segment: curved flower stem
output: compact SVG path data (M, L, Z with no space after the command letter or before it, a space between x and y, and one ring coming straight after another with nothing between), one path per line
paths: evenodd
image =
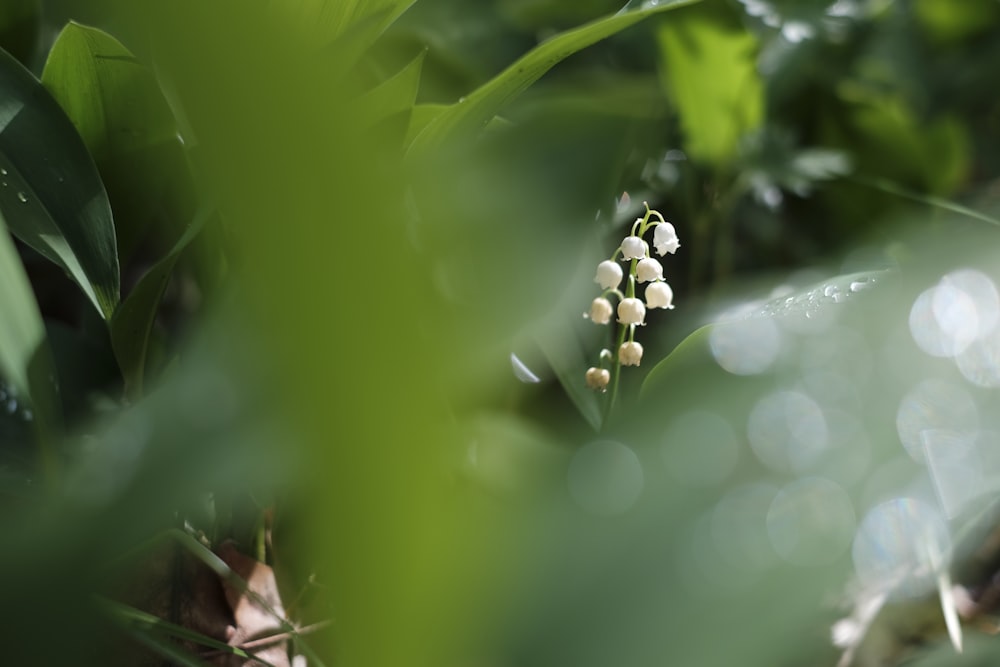
M602 420L602 429L606 426L611 415L617 397L619 380L621 365L618 352L624 342L626 331L630 325L620 325L616 345L613 353L614 361L612 369L611 389L609 393L608 399L605 404L604 414Z
M619 351L625 340L626 332L631 329L634 331L634 327L623 323L619 323L617 342L612 353L613 361L611 388L608 399L605 404L604 414L602 420L602 427L607 424L616 401L621 365L619 357ZM625 294L625 298L635 298L635 279L638 262L637 258L630 261L630 267Z

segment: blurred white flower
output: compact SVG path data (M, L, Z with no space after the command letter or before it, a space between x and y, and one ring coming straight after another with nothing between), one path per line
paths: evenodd
M634 342L625 342L620 346L619 353L619 360L623 366L639 366L644 351L640 343Z
M613 312L612 306L608 299L601 297L593 299L589 313L589 318L596 324L604 325L609 323Z
M628 236L622 241L621 248L623 255L623 260L642 259L648 252L648 244L641 238L637 236Z
M637 267L637 279L639 283L663 280L663 268L658 260L651 258L644 258L639 261Z
M651 308L656 308L673 309L674 307L672 303L673 293L671 288L667 282L654 282L647 286L645 291L646 305ZM619 318L622 309L619 305Z
M625 298L619 304L617 309L618 317L618 322L627 325L638 325L643 323L646 310L645 306L641 300L636 298ZM656 285L662 283L653 283L650 287Z
M617 287L621 282L623 275L623 269L618 263L610 260L604 260L598 266L595 281L604 289L612 289Z
M674 226L670 223L664 222L657 224L654 228L654 240L653 244L657 253L662 256L667 253L674 254L680 245Z
M608 370L600 368L592 367L587 370L585 377L587 386L590 388L602 391L605 391L610 381L610 374Z

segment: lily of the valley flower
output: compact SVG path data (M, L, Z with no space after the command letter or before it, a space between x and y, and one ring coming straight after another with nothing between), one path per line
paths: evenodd
M589 313L589 318L596 324L603 325L609 323L613 312L613 308L609 300L603 297L598 297L593 300Z
M638 262L636 275L639 283L663 280L663 268L658 260L651 258L644 258Z
M650 308L654 308L673 309L672 301L673 297L672 289L667 282L654 282L647 286L645 291L646 305ZM619 317L621 312L619 306Z
M664 270L661 260L650 256L650 245L645 239L649 231L653 232L652 244L660 257L675 253L680 246L675 227L643 201L646 210L643 216L636 218L629 231L611 257L598 265L594 280L602 287L603 293L592 302L588 313L584 315L597 324L608 324L617 311L616 350L601 349L598 366L586 370L586 383L588 387L604 392L610 387L611 398L605 403L604 418L609 418L615 402L621 366L639 366L643 356L643 346L635 340L636 328L645 324L646 310L652 308L673 309L673 290L664 279ZM645 284L643 298L638 298L636 283ZM621 287L623 279L627 280L625 286Z
M642 259L648 254L648 245L640 236L628 236L621 242L621 248L623 256L623 260Z
M620 347L618 357L622 365L627 366L639 366L642 358L643 350L641 344L634 342L624 342Z
M610 381L610 373L607 369L592 367L587 370L585 377L586 384L589 388L598 390L605 391Z
M618 317L618 322L627 325L639 325L643 323L646 311L645 306L641 300L636 298L625 298L620 301L617 309Z
M614 289L620 284L623 277L623 269L618 263L610 260L604 260L598 266L595 281L604 289Z
M654 239L653 244L656 251L661 257L667 253L674 254L680 245L674 226L670 223L664 222L655 225L654 230Z

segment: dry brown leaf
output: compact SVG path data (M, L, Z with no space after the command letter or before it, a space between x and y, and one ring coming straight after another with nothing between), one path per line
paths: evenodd
M284 633L283 623L285 614L272 568L238 551L232 542L224 542L215 552L235 573L247 583L246 591L241 590L226 581L222 582L226 599L232 610L234 624L226 629L226 641L230 646L242 647L249 642ZM286 639L280 639L272 645L251 651L256 657L275 667L290 667ZM212 663L229 667L258 667L264 663L253 660L245 660L230 654L227 661Z

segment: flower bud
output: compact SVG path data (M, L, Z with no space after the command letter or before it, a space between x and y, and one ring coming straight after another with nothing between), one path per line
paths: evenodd
M653 244L658 254L662 256L667 253L674 254L680 246L678 238L674 227L671 223L663 222L654 226L654 239Z
M619 349L618 357L620 362L623 366L639 366L642 357L643 351L641 344L634 342L623 342Z
M604 260L598 266L595 281L604 289L612 289L617 287L620 283L623 277L623 269L618 263L610 260Z
M610 381L610 374L607 369L592 367L587 370L585 377L587 386L592 389L605 391Z
M625 298L619 304L617 309L618 317L618 322L627 325L637 325L643 323L646 309L642 301L636 298ZM662 283L654 283L649 286L657 285Z
M639 283L663 280L663 268L658 260L651 258L644 258L637 263L637 278Z
M613 312L612 306L608 299L601 297L593 299L589 313L589 318L596 324L604 325L609 323Z
M641 259L647 255L649 245L638 236L628 236L622 241L621 248L623 255L623 260Z
M672 304L673 294L672 290L668 283L662 282L654 282L647 286L645 292L646 305L651 308L655 308L674 309ZM619 305L619 317L622 309Z

